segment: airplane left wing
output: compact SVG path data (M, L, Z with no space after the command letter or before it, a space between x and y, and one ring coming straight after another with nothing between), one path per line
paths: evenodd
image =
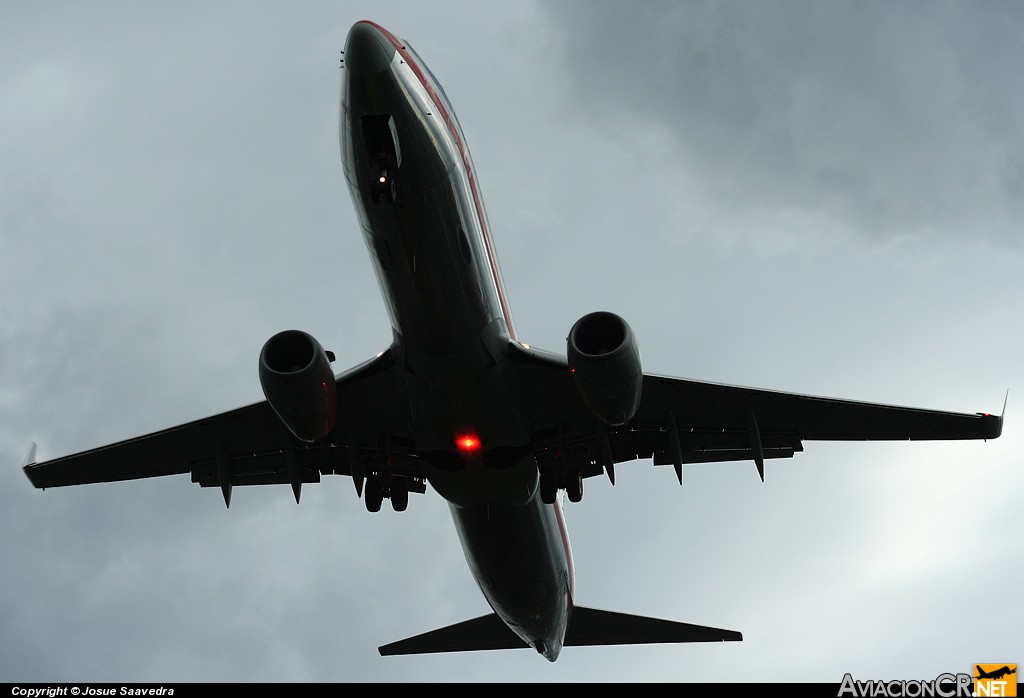
M652 459L655 465L674 464L680 478L684 463L754 460L763 480L763 463L766 459L790 457L803 450L803 440L933 440L998 438L1002 429L1002 417L982 413L964 414L803 395L644 374L640 402L635 415L625 427L605 427L587 408L574 387L565 357L532 349L516 348L513 353L517 380L528 408L541 466L568 461L586 477L608 472L612 464L635 459Z
M41 488L127 480L190 473L192 481L205 487L221 486L227 503L233 485L291 484L297 500L302 483L319 482L322 474L351 475L364 458L378 458L386 447L393 473L409 478L410 491L425 492L418 460L402 444L411 443L406 419L393 405L401 403L400 382L395 380L390 352L336 377L339 407L338 432L346 436L344 442L299 443L265 401L136 438L42 463L28 463L23 469L34 486Z
M31 463L23 469L34 486L43 488L137 479L189 473L193 468L215 463L218 443L230 454L245 450L246 460L259 459L269 452L280 452L284 427L265 401L161 431L42 463Z

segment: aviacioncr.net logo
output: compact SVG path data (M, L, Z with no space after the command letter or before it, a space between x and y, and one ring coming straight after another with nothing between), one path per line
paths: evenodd
M973 696L971 689L972 675L964 673L953 674L949 673L941 674L933 680L869 680L857 681L848 672L843 678L838 694L838 698L966 698Z
M1017 664L974 664L974 671L975 687L974 696L981 698L995 697L1006 698L1017 696Z

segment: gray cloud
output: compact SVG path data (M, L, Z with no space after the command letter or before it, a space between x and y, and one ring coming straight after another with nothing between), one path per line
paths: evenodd
M1016 243L1020 235L1024 154L1019 136L1024 119L1024 102L1014 85L1024 66L1020 8L1008 3L975 7L956 3L817 3L725 4L709 2L652 2L636 4L609 2L554 2L543 5L559 28L566 87L589 107L586 118L629 140L646 131L664 135L662 157L675 161L687 198L698 197L724 217L742 207L744 219L787 219L795 209L811 215L819 226L886 238L924 233L965 234ZM637 158L652 157L638 147Z

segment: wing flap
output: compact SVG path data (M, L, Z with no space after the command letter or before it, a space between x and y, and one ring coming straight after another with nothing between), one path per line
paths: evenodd
M284 450L279 449L271 452L231 455L231 485L236 486L283 484L293 484L294 480L288 468L288 460ZM349 464L348 447L328 445L300 448L292 447L297 467L298 481L304 484L320 482L323 474L351 475ZM391 459L390 474L407 478L406 485L409 492L425 493L426 489L418 459L403 455L394 455ZM191 481L203 487L221 487L217 460L204 460L193 464L191 471ZM369 452L374 456L380 455L373 451Z
M679 428L679 442L681 463L721 462L740 460L749 460L752 456L752 448L749 431L745 430L686 430ZM653 458L655 465L670 464L674 462L671 453L671 440L667 426L662 429L632 429L609 436L613 454L618 462L640 458ZM788 458L803 450L801 439L794 433L760 433L764 458Z
M277 451L239 456L232 454L230 466L232 486L276 484L291 484L294 480L288 469L287 459L282 449ZM326 449L297 451L297 480L303 484L320 482L321 473L329 474L334 472L334 459L322 457L330 452ZM191 481L203 487L221 487L217 461L213 460L196 462L191 469Z

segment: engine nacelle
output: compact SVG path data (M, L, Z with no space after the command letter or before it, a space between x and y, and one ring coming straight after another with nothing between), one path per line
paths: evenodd
M334 375L330 364L333 356L326 352L315 338L303 331L289 330L275 335L266 342L260 354L259 365L260 381L269 404L292 433L302 441L313 442L331 433L335 425L337 409L337 393Z
M621 317L609 312L596 312L584 316L573 325L567 338L567 353L573 381L585 403L602 422L614 426L623 426L634 416L640 403L643 376L639 350L630 326Z

